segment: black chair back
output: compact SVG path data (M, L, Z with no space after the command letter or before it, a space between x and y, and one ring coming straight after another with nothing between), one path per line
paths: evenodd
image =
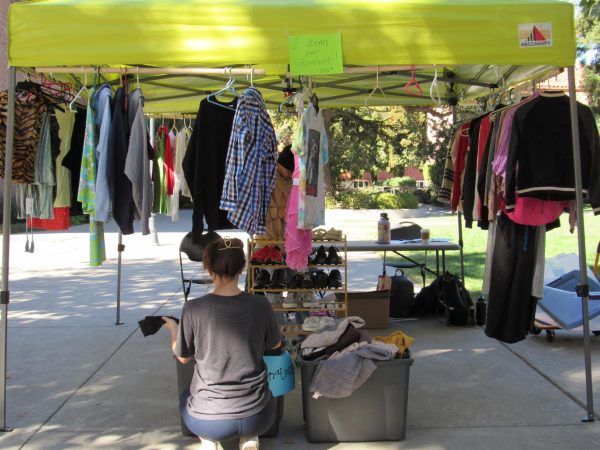
M211 243L221 238L215 231L209 231L202 235L199 243L194 244L192 238L192 233L190 232L185 235L180 244L180 252L186 254L191 261L202 262L204 249Z
M396 227L391 229L391 240L397 240L420 239L421 237L420 232L422 227L414 222L406 221L401 223Z

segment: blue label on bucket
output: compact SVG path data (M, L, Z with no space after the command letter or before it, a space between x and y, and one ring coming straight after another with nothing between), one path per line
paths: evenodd
M272 395L276 397L283 395L294 389L295 385L295 370L293 362L288 351L284 351L281 355L273 356L263 356L268 372L268 382Z

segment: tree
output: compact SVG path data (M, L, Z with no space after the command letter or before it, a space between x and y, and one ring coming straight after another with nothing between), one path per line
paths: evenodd
M379 112L367 109L346 108L331 110L330 117L331 128L330 155L330 163L332 183L335 187L339 187L343 174L350 173L355 178L361 177L364 172L369 172L374 180L378 172L388 168L388 156L386 152L386 143L387 137L385 129L385 124Z
M451 112L447 109L437 110L422 107L416 108L396 106L387 111L382 108L355 108L331 109L324 112L325 124L328 130L329 146L329 173L331 180L331 187L339 189L344 174L350 173L353 178L357 178L367 171L375 181L379 171L388 171L397 176L402 176L406 167L415 167L422 168L427 164L432 164L439 170L433 170L433 182L439 185L437 174L442 172L447 149L449 122L443 119ZM283 115L275 113L273 119L281 139L289 135L295 126L297 119L292 115ZM427 119L432 116L437 118L432 122Z
M600 122L600 56L599 52L600 48L600 0L581 0L579 6L579 13L577 18L578 52L581 58L586 58L590 61L584 68L583 87L589 98L589 105L599 122Z

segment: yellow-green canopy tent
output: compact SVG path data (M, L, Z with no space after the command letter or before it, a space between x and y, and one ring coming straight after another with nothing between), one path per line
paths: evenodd
M555 67L573 65L575 58L574 8L569 2L554 0L365 0L232 0L216 1L194 0L41 0L12 4L8 15L9 61L13 67L82 66L200 67L215 68L248 66L266 70L266 76L255 78L269 106L274 107L283 101L282 81L289 72L288 36L340 33L345 67L400 65L399 70L381 70L380 83L387 98L375 94L369 104L431 104L429 85L435 74L434 65L438 66L440 97L446 101L488 94L491 87L512 85L533 78ZM227 77L155 74L139 77L147 99L146 112L195 112L200 98L207 92L223 87ZM363 105L367 95L375 87L376 69L369 74L357 73L314 77L315 85L323 107ZM403 89L411 74L412 64L417 66L416 77L423 89L423 97L407 95ZM532 42L526 40L536 27L545 39Z
M15 69L59 72L74 73L76 67L130 68L130 74L140 73L139 79L146 98L145 110L150 113L195 112L200 99L208 92L223 88L227 74L192 74L176 75L163 68L203 68L252 67L265 73L254 80L271 108L283 102L282 86L291 78L296 86L299 78L289 71L288 36L337 33L341 34L344 73L314 77L313 81L322 107L361 106L379 79L386 96L372 96L371 105L387 103L421 105L433 104L428 91L437 67L440 97L449 103L488 94L491 90L534 79L561 66L574 66L576 54L573 5L566 1L550 0L254 0L36 0L11 4L8 16L9 61L11 72L8 112L4 217L10 218L10 183L12 167ZM5 219L2 276L2 342L0 346L0 418L5 426L6 332L7 328L9 221ZM590 364L589 322L584 322L588 418L593 417ZM578 227L582 285L587 285L584 248L581 236L583 228L582 199L578 192ZM416 80L422 85L424 96L416 97L405 93L403 89L411 75L411 65L416 65ZM579 144L574 137L575 161L579 158ZM147 68L158 68L157 73L147 74ZM236 81L242 85L250 82L242 77ZM70 76L81 84L83 76ZM117 84L118 76L106 75ZM576 177L581 186L580 172Z

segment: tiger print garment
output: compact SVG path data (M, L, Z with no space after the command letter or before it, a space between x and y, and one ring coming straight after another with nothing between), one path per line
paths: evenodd
M15 100L15 119L13 165L12 180L16 183L33 183L34 179L35 153L38 144L43 114L47 109L41 94L23 90L17 90ZM2 90L0 94L0 177L4 177L5 167L6 137L8 110L8 91Z

